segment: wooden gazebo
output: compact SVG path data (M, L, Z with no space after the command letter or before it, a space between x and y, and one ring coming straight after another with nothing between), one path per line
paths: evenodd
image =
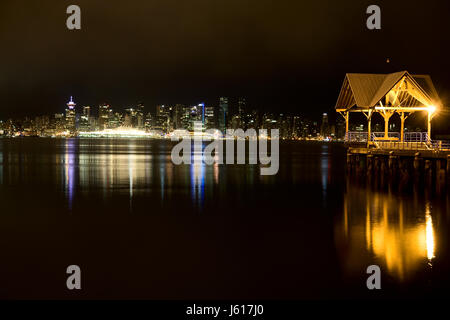
M431 138L431 120L436 113L442 106L438 95L429 75L412 75L405 71L388 74L366 74L352 73L346 74L335 109L344 117L346 124L346 138L349 131L349 116L351 112L360 112L364 114L368 121L368 126L367 139L369 146L371 142L371 120L374 113L378 112L385 120L384 135L374 138L377 140L393 140L389 135L389 120L394 113L400 114L401 126L399 141L403 143L404 137L404 123L407 117L411 114L418 111L423 111L428 113L428 119L427 126L428 138Z

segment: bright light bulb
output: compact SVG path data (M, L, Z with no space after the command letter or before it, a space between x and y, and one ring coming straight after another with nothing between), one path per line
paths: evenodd
M432 113L433 113L437 110L436 106L432 105L430 105L429 107L428 105L428 110Z

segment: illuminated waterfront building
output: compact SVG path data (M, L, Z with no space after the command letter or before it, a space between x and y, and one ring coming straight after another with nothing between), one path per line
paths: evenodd
M328 117L327 113L323 113L321 126L320 130L320 134L322 137L326 137L330 136L330 128L329 124Z
M91 130L90 115L90 106L87 106L83 107L83 112L80 118L79 125L79 131L89 131Z
M111 113L110 106L106 104L99 106L99 112L98 125L100 130L106 129L108 127L110 115Z
M41 117L36 117L34 121L34 127L37 134L42 134L45 130L49 128L50 124L50 120L48 116L39 116Z
M141 130L145 128L145 107L143 103L141 102L139 103L138 104L136 110L136 124L137 128Z
M54 115L55 129L57 131L64 131L65 129L65 121L64 114L62 113L57 113Z
M256 109L245 115L245 126L246 130L248 128L259 129L260 127L260 118L258 115L258 111L257 113Z
M182 129L189 130L190 130L191 126L191 107L187 106L183 106L183 110L181 118Z
M118 112L112 113L112 109L111 112L111 114L108 123L108 128L111 129L120 128L118 127L124 126L125 121L124 117L125 118L123 114Z
M203 103L199 103L197 107L198 113L199 113L200 119L203 125L204 125L205 121L205 104Z
M283 114L280 114L279 121L278 119L280 133L279 131L279 133L281 138L284 139L291 139L293 136L293 119L291 116L287 116Z
M298 139L302 137L302 133L301 135L302 129L302 122L300 116L293 116L292 130L292 134L294 139Z
M174 130L183 129L182 120L183 113L184 109L184 106L180 104L177 104L173 107L172 112L172 122Z
M152 116L150 112L145 116L145 130L148 131L152 129Z
M205 125L206 129L217 129L216 120L215 108L211 106L206 106L205 109Z
M335 135L336 133L336 138L341 139L343 139L345 136L345 121L342 117L338 117L336 120L336 130Z
M138 127L138 116L137 110L133 108L130 108L125 110L124 125L125 127L136 128Z
M171 107L164 105L158 105L156 108L156 113L155 124L154 129L159 130L160 130L166 133L170 131L171 125Z
M228 125L228 114L229 110L228 109L229 105L228 104L228 98L226 97L222 97L219 99L219 103L218 122L218 129L223 133L226 129Z
M238 100L238 115L241 120L242 123L244 120L246 108L246 99L242 97L241 96Z

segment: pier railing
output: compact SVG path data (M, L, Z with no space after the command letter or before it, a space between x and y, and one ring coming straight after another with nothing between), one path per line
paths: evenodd
M366 132L357 131L355 132L347 132L346 136L345 137L345 141L348 143L358 143L367 142L367 137L368 133Z
M378 149L391 150L433 150L433 146L430 144L426 142L402 142L394 141L396 142L390 141L377 141L373 143Z
M404 134L403 141L400 138L400 133L396 132L389 132L387 138L384 137L385 133L383 132L372 132L370 140L373 146L379 149L392 150L426 150L439 152L440 151L450 151L450 141L431 140L426 132L408 132ZM367 143L368 133L359 131L357 132L348 132L345 141L349 144L358 144Z
M427 132L406 132L408 133L404 133L404 141L407 142L429 142L430 140Z
M371 141L383 140L386 141L399 141L400 139L400 133L398 132L388 132L388 136L387 138L383 137L385 136L385 133L383 132L373 132L371 135Z

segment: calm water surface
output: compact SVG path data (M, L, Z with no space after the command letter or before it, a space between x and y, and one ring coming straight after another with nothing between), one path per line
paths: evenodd
M444 294L450 288L448 247L450 202L445 192L439 196L427 188L411 186L400 192L395 183L385 185L348 178L345 172L346 151L342 145L313 142L280 142L280 172L275 176L260 176L258 165L173 165L169 156L173 143L169 141L86 139L0 139L0 253L0 298L136 298L140 299L265 298L282 299L380 297L431 297ZM65 288L65 267L77 263L82 269L82 292L68 292ZM370 293L366 288L366 267L372 264L380 265L382 272L382 291Z

